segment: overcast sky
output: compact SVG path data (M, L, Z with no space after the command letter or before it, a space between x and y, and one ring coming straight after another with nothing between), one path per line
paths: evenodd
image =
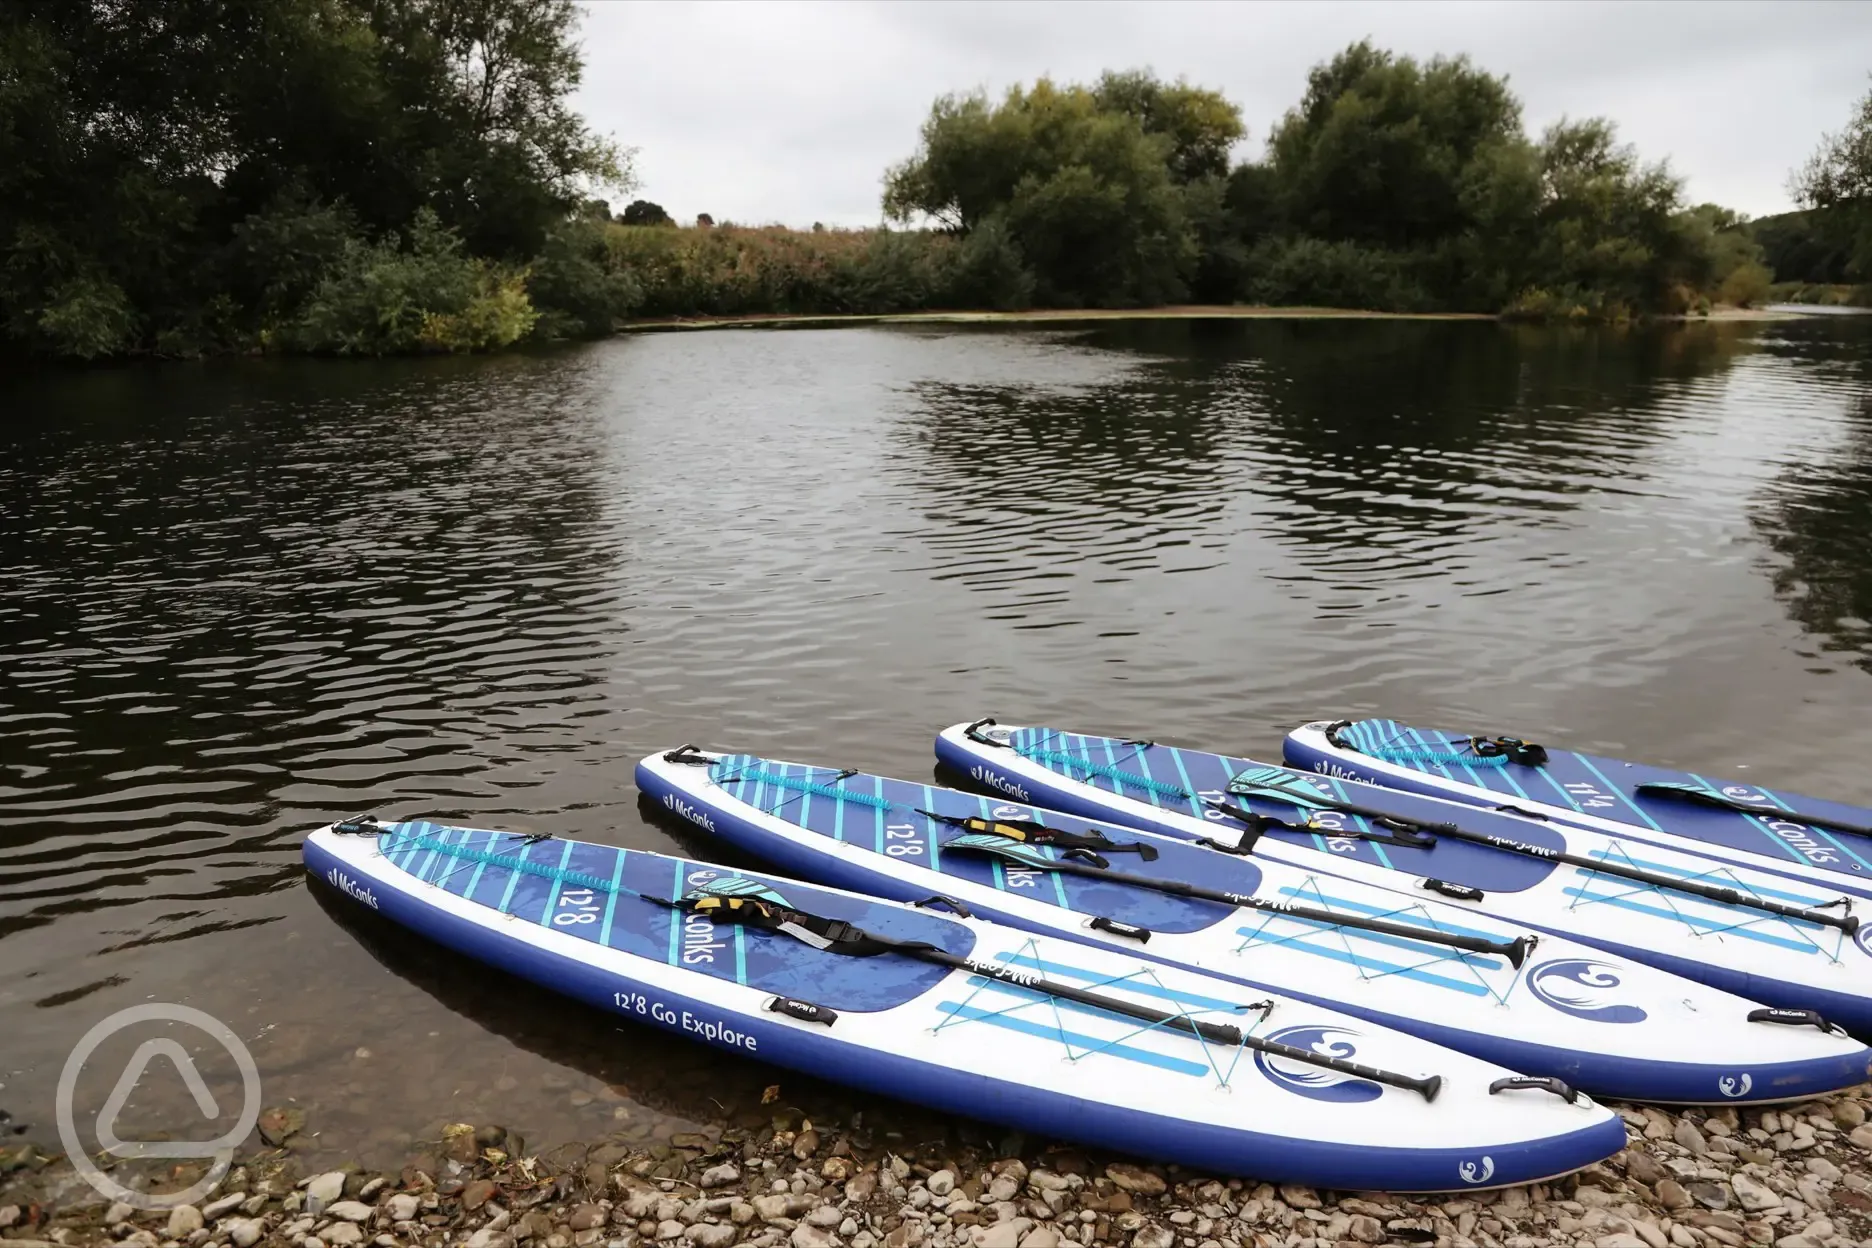
M1415 56L1466 53L1490 72L1508 75L1532 134L1562 116L1609 116L1647 158L1669 157L1694 202L1711 200L1760 216L1789 208L1785 177L1826 131L1839 129L1872 79L1872 3L1460 3L1066 3L863 2L653 3L643 0L594 0L583 27L586 70L579 106L595 127L638 149L639 192L685 221L706 210L718 220L859 225L878 221L882 170L913 152L919 126L938 94L987 87L992 93L1042 75L1087 82L1105 68L1143 67L1219 90L1241 107L1250 134L1237 157L1258 156L1272 124L1301 97L1308 68L1360 37Z

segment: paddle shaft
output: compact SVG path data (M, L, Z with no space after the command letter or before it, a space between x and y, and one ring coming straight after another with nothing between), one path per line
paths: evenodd
M1471 831L1451 822L1415 820L1317 794L1308 799L1322 807L1377 820L1507 852L1549 860L1640 883L1834 928L1850 936L1857 931L1861 920L1850 914L1837 916L1756 897L1733 888L1694 881L1531 844L1496 835ZM1263 794L1284 801L1289 799L1274 788L1264 789Z
M1009 855L1010 860L1042 870L1119 883L1177 896L1286 915L1325 924L1392 935L1477 953L1504 956L1518 969L1533 941L1525 937L1506 942L1445 932L1404 923L1338 913L1327 909L1283 901L1272 901L1187 883L1063 860L1037 861ZM945 849L969 849L965 846L945 845Z
M1642 797L1670 797L1744 814L1811 826L1841 833L1872 837L1872 826L1860 825L1841 819L1729 798L1713 792L1693 791L1668 785L1650 786L1640 784L1636 791Z

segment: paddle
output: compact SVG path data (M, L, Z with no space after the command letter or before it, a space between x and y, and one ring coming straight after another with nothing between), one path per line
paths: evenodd
M1048 979L1013 966L952 953L925 942L901 940L881 935L842 920L824 918L758 898L706 893L665 904L714 919L783 933L824 951L859 957L893 954L969 973L1035 993L1185 1033L1216 1044L1244 1048L1414 1091L1433 1102L1441 1086L1441 1076L1413 1077L1254 1036L1232 1025L1207 1022Z
M1819 815L1736 799L1705 785L1672 781L1651 781L1638 784L1634 790L1637 794L1670 797L1744 814L1781 820L1848 834L1872 837L1872 827L1853 823L1843 819Z
M1118 883L1171 895L1261 911L1285 914L1326 925L1371 931L1467 951L1504 957L1518 970L1537 940L1526 935L1507 942L1438 931L1400 922L1339 913L1332 910L1203 887L1181 881L1156 878L1081 862L1045 858L1011 841L988 834L971 834L942 843L944 853L963 851L995 856L1041 870Z
M1466 829L1452 822L1416 820L1333 798L1299 783L1299 777L1271 768L1233 778L1228 791L1237 796L1265 797L1313 809L1328 809L1382 821L1393 827L1410 830L1429 837L1445 837L1498 850L1553 861L1660 888L1834 928L1849 936L1858 931L1860 919L1848 913L1836 916L1813 909L1788 905L1723 886L1713 885ZM1850 899L1842 897L1826 906L1850 908ZM1265 780L1269 773L1278 773L1284 780Z

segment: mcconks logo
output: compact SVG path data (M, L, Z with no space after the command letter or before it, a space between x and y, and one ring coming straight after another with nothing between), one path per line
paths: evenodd
M669 794L664 797L663 802L667 809L712 833L716 832L716 828L710 816L707 812L689 804L673 794Z
M1533 996L1546 1005L1574 1017L1593 1022L1620 1024L1643 1022L1647 1016L1646 1011L1634 1004L1617 1001L1615 991L1622 983L1616 967L1587 959L1560 959L1536 965L1527 974L1527 985Z
M373 909L380 909L379 902L372 891L354 881L334 867L328 873L326 878L332 885L349 896Z
M1327 1068L1265 1052L1257 1052L1254 1062L1277 1087L1311 1099L1344 1103L1357 1103L1378 1099L1383 1093L1382 1087L1370 1081ZM1359 1033L1345 1029L1318 1025L1297 1025L1278 1030L1268 1035L1267 1039L1327 1057L1350 1060L1356 1056Z
M971 768L970 776L979 782L1023 801L1032 801L1031 796L1022 786L988 768L979 765Z

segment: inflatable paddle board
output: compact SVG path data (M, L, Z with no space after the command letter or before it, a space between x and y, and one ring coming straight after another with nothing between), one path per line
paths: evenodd
M670 810L790 874L909 902L942 893L999 922L1203 970L1251 987L1301 998L1425 1038L1531 1075L1554 1077L1594 1095L1655 1102L1735 1104L1799 1098L1858 1085L1867 1077L1872 1051L1842 1034L1773 1021L1774 1010L1647 966L1434 899L1406 900L1386 890L1136 830L1119 831L1054 811L941 787L740 754L714 754L687 748L648 756L637 765L638 788Z
M1232 757L1160 744L980 721L945 729L937 741L938 757L985 787L1021 801L1180 836L1253 843L1257 857L1389 888L1414 898L1435 897L1624 956L1771 1006L1811 1011L1862 1036L1872 1034L1872 929L1863 928L1852 897L1834 889L1636 840Z
M1506 805L1606 833L1689 850L1728 861L1811 879L1872 899L1872 810L1742 783L1527 743L1515 738L1470 736L1417 728L1386 719L1310 723L1290 733L1284 745L1285 760L1293 767L1487 807Z
M1046 1134L1219 1171L1321 1186L1434 1191L1513 1185L1582 1168L1625 1146L1623 1121L1583 1095L1567 1099L1488 1063L1315 1005L1248 992L1226 981L986 922L662 855L595 844L417 822L388 824L361 818L311 833L303 849L307 870L356 903L458 952L625 1018L837 1082ZM711 814L695 808L683 816L706 827Z

